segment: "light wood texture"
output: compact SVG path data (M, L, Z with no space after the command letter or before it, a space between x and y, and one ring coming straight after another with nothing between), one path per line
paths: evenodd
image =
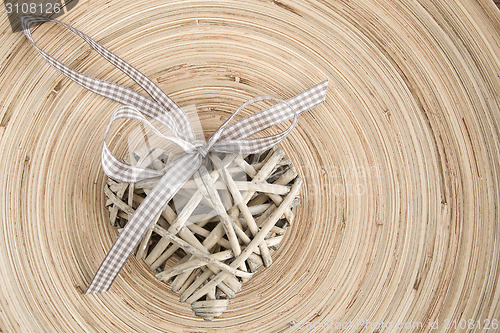
M0 12L0 247L0 326L7 332L294 332L291 320L347 322L351 320L428 322L442 320L438 332L444 332L444 319L499 319L500 233L500 125L499 94L500 14L492 0L482 0L218 1L108 1L80 0L77 7L60 18L85 32L150 76L182 106L198 112L207 136L243 102L262 93L285 99L327 78L330 82L326 102L300 117L299 124L281 146L304 181L295 219L272 258L274 263L244 284L221 317L211 322L193 316L192 309L152 275L144 261L131 258L108 293L88 296L82 294L117 235L116 227L109 225L100 152L105 126L117 104L81 88L50 68L20 34L12 35L4 10ZM49 24L33 31L36 39L60 59L87 74L137 88L130 80L61 28ZM128 122L113 129L110 145L124 157L130 137L140 136ZM270 135L287 127L288 123L265 132ZM182 292L189 278L174 285ZM244 113L257 111L256 105Z

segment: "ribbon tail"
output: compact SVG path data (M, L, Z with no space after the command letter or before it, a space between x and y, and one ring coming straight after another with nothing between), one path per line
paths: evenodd
M328 79L322 82L293 97L285 101L290 105L293 105L296 114L300 114L324 102L325 101L328 83Z
M134 215L124 228L101 264L91 283L84 294L90 294L107 291L122 268L153 222L154 218L159 215L167 203L190 178L201 165L201 157L197 154L186 154L171 163L171 166L136 211Z

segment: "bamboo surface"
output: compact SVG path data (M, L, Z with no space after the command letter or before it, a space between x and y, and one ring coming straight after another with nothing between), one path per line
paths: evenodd
M262 1L81 1L73 10L61 17L140 69L194 116L197 112L207 136L244 101L261 94L287 98L327 78L330 83L326 102L301 116L297 127L281 146L303 180L300 205L295 212L295 219L273 257L273 264L246 282L221 317L209 323L193 316L191 308L153 276L145 263L132 257L107 294L82 295L118 233L109 223L100 153L105 127L117 104L81 88L49 67L22 35L11 33L5 12L0 13L0 224L0 328L7 332L296 332L298 322L339 323L352 321L421 322L425 332L429 322L441 321L437 332L445 332L444 320L500 320L500 153L500 36L500 14L492 0L442 1L438 0ZM84 73L138 89L132 82L71 35L48 23L33 32L37 41L61 60ZM129 123L122 123L110 135L114 151L124 156L129 139L139 135ZM287 127L285 123L264 133L271 134ZM364 326L350 331L375 331ZM325 332L325 328L315 327L308 331Z

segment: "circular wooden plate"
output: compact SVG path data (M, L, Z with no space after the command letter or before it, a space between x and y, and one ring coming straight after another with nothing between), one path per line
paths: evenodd
M447 319L458 325L474 322L473 330L480 331L487 320L500 320L499 258L500 156L500 80L500 14L491 0L471 1L287 1L108 1L85 0L59 19L73 25L134 65L155 81L183 107L196 106L208 134L245 100L263 94L286 99L327 78L330 82L326 102L301 116L298 126L282 145L304 181L297 217L274 256L274 264L248 282L221 318L208 323L192 315L189 305L178 303L178 296L162 286L141 262L131 258L108 293L86 296L82 294L117 235L115 228L105 223L104 175L100 165L100 151L106 124L117 104L83 89L49 67L20 33L12 34L4 11L1 15L0 116L0 273L0 327L6 331L195 332L280 332L307 328L318 333L353 321L369 332L368 322L411 325L410 331L424 330L437 321L442 332ZM75 37L51 23L34 30L36 40L62 61L89 75L138 88Z

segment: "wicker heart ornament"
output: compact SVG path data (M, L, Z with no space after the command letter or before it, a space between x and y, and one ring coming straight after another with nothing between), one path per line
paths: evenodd
M181 189L168 204L146 235L136 250L136 257L144 260L160 281L171 282L172 291L180 293L180 301L190 303L196 315L210 321L227 310L228 301L257 270L261 266L268 267L272 262L270 252L277 248L287 227L294 220L294 209L299 203L298 191L301 181L291 163L285 156L282 149L275 149L262 154L236 155L210 153L206 164ZM108 178L104 191L108 199L106 205L110 213L110 222L120 230L125 226L137 207L151 191L157 181L153 179L136 183L120 183ZM158 148L131 153L132 164L161 169L168 159L168 154ZM249 274L238 274L235 270L232 275L221 281L206 287L221 271L218 262L228 265L237 261L239 270ZM233 225L235 239L225 233L224 222ZM170 236L177 231L175 239ZM202 288L209 288L205 293Z
M181 300L191 304L197 315L209 320L221 315L227 309L227 298L234 297L243 282L250 279L259 265L268 266L272 262L269 249L278 245L285 227L291 222L301 182L282 150L274 148L288 136L297 124L299 115L325 101L328 79L286 100L267 96L254 97L240 106L215 131L207 140L197 138L193 125L184 110L144 74L82 32L64 23L40 16L22 16L21 23L25 36L48 63L65 75L87 89L122 104L113 113L105 130L101 156L103 172L110 178L105 189L112 223L122 228L84 294L94 294L107 292L128 259L134 252L156 271L158 279L166 281L173 279L172 290L181 292ZM55 22L77 35L108 61L127 75L147 92L148 97L124 86L87 76L61 63L37 46L30 32L31 24L47 22ZM106 138L113 123L121 119L138 121L170 145L167 152L157 148L136 151L128 161L122 161L109 149ZM277 103L234 122L242 110L259 101L272 101ZM267 129L292 120L285 130L269 136L257 135Z

